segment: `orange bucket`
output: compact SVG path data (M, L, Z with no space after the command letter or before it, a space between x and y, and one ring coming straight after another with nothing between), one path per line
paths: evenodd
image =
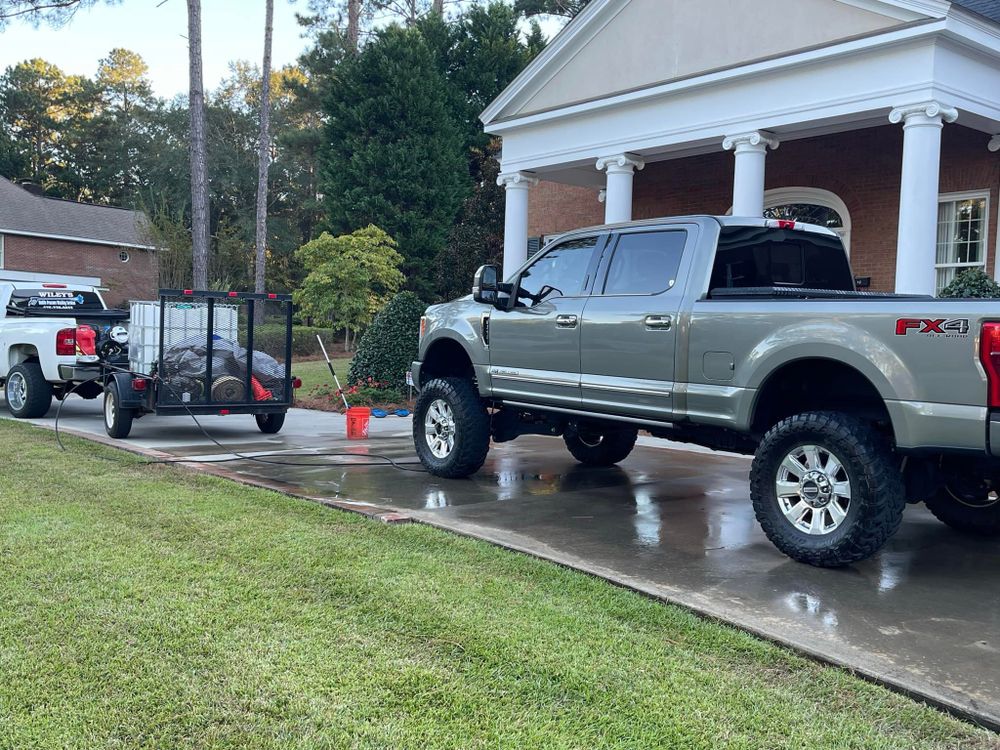
M350 407L347 411L347 438L350 440L363 440L368 438L371 409L367 407Z

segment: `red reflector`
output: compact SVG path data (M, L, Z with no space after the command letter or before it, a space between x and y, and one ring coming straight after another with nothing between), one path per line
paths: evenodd
M294 378L293 379L292 384L294 389L298 389L302 387L302 381L300 378L296 377Z
M228 297L237 297L238 295L239 294L235 291L229 291L228 293Z
M191 295L193 294L193 290L189 289L182 290L184 295Z
M223 409L219 411L219 415L224 416L229 415L231 411L227 409Z
M988 407L993 408L1000 408L1000 322L985 322L982 326L980 345L980 360L987 375L988 391Z
M83 356L92 356L96 355L96 341L97 335L95 330L89 326L85 325L81 325L76 330L76 354Z
M267 299L275 299L277 298L277 294L273 293L268 293L267 297L269 298Z
M67 284L55 283L43 283L41 286L44 288L67 288Z
M66 328L58 331L56 335L56 352L57 356L74 356L76 353L76 329L72 328Z
M136 378L132 380L132 390L141 392L145 391L147 386L147 380L140 378Z
M778 220L777 225L779 229L794 229L796 224L795 220Z

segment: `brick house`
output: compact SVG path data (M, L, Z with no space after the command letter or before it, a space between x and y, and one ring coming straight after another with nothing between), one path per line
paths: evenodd
M19 279L56 277L99 286L105 289L104 296L109 306L119 306L131 299L152 299L156 297L158 272L155 251L145 236L145 217L141 212L124 209L49 198L0 177L0 275Z
M486 131L504 138L500 182L507 190L504 273L511 273L544 238L580 226L690 213L764 215L821 223L843 235L857 277L867 277L873 290L933 293L966 267L980 267L999 277L997 224L1000 197L1000 0L754 0L593 0L482 114Z

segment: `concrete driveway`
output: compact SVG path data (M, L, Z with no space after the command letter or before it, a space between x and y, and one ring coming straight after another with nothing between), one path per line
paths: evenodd
M281 435L262 436L249 416L207 417L201 421L217 440L244 453L270 451L346 451L353 455L346 459L297 457L289 460L318 463L305 468L241 461L223 465L248 480L278 483L301 494L400 511L418 520L557 561L721 619L943 705L997 728L1000 718L1000 542L963 537L938 522L921 506L909 508L900 531L879 556L845 570L821 570L792 562L773 549L754 520L748 496L746 458L664 446L660 441L644 440L621 468L593 469L576 465L558 438L526 438L494 448L483 470L471 480L449 481L387 467L329 465L334 461L362 462L371 454L384 454L418 467L411 447L409 419L372 420L371 438L364 443L346 441L343 416L293 409ZM186 457L219 457L227 454L203 435L189 418L145 418L136 422L128 444ZM60 426L76 432L104 436L99 402L67 401ZM51 426L54 411L36 423Z

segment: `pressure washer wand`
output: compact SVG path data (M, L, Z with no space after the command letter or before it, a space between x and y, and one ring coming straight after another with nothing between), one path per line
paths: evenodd
M316 336L331 374L333 377L346 409L350 408L343 390L324 345L319 334L316 335Z

